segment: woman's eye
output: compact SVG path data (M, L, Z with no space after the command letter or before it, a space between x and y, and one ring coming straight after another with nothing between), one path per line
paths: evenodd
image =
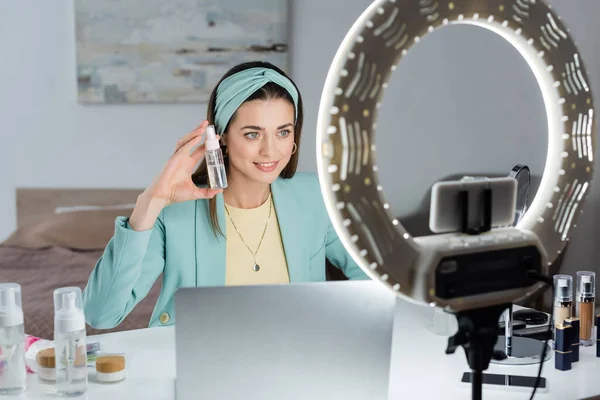
M286 137L290 135L290 131L288 130L284 130L280 132L280 134L282 137Z
M254 139L258 138L258 133L256 132L250 132L245 135L247 138Z

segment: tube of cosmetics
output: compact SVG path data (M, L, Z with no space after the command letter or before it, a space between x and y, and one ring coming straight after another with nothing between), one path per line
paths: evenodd
M594 316L595 294L595 273L590 271L579 271L577 274L577 316L580 320L580 343L584 346L589 346L593 345L593 336Z
M571 342L572 349L572 362L579 362L579 351L580 345L579 341L580 333L580 322L579 318L575 317L570 318L566 318L563 322L567 325L571 325L572 329L572 344Z
M571 338L572 331L572 327L569 325L560 324L555 327L555 368L562 371L570 370L572 366L572 353L571 346L572 336Z
M597 340L596 353L597 357L600 357L600 315L599 313L596 317L596 332Z

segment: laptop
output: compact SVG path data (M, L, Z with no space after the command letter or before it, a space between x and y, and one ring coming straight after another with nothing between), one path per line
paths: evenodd
M396 296L376 281L338 281L279 285L188 288L179 289L175 296L176 394L176 400L201 399L262 399L304 400L308 399L383 400L388 398L391 346Z

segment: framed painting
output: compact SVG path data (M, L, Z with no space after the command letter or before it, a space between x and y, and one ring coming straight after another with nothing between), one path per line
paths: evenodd
M77 78L78 98L81 103L98 104L131 103L205 103L222 75L233 66L246 61L257 60L271 62L288 73L288 0L75 0Z

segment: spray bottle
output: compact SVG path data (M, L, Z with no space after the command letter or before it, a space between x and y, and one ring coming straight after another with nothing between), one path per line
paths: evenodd
M21 299L21 288L19 284L13 283L4 283L0 285L0 395L20 395L26 388L25 345L24 322Z
M81 289L77 287L58 288L54 292L55 317L54 322L54 335L56 366L56 391L59 396L68 397L78 396L86 392L88 383L87 370L86 339L85 321L82 304L82 296Z
M206 129L206 133L207 135L205 143L205 156L209 179L209 184L212 189L223 189L228 186L224 162L222 152L216 134L214 125L209 125Z

